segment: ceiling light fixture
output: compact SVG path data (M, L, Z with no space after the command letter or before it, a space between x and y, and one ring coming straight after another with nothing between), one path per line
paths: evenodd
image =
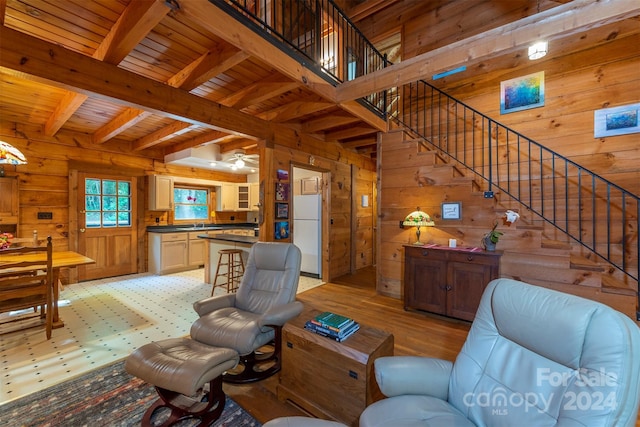
M16 166L17 165L26 164L27 162L26 158L22 152L8 143L0 140L0 165L9 164ZM4 166L0 166L0 176L4 176Z
M543 57L547 54L548 48L548 43L543 41L544 42L538 42L532 45L528 49L528 56L530 60L534 60L539 59Z
M235 162L235 167L239 169L244 168L245 164L245 163L242 159L238 158Z

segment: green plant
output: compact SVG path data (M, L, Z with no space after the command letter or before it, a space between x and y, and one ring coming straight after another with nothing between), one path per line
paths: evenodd
M489 239L492 243L497 243L499 239L499 237L503 235L505 233L496 230L496 228L498 224L498 222L496 221L491 231L487 233L485 237Z

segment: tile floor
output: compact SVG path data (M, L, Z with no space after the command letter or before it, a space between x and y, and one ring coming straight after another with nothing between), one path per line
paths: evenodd
M84 282L67 286L62 290L60 297L60 316L66 325L62 328L54 329L51 340L46 340L43 326L0 335L0 404L40 390L123 358L136 348L151 341L186 335L197 316L192 309L192 302L210 296L211 285L204 283L204 269L161 276L152 275L148 273ZM323 284L320 280L301 276L298 293ZM216 288L216 294L226 292L221 288Z

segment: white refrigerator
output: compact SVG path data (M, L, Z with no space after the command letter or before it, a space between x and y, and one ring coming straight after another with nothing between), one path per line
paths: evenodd
M301 265L301 272L320 277L321 273L321 212L322 206L320 194L315 195L302 195L294 196L293 205L293 243L300 248L302 254Z

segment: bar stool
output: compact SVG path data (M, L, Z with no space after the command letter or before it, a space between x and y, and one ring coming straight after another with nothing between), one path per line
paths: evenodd
M211 295L213 296L216 287L221 286L226 286L227 293L236 291L241 281L244 271L244 263L242 257L242 250L238 249L223 249L218 251L219 258ZM227 280L222 283L218 283L218 278L223 278ZM225 267L223 271L221 271L221 267Z

